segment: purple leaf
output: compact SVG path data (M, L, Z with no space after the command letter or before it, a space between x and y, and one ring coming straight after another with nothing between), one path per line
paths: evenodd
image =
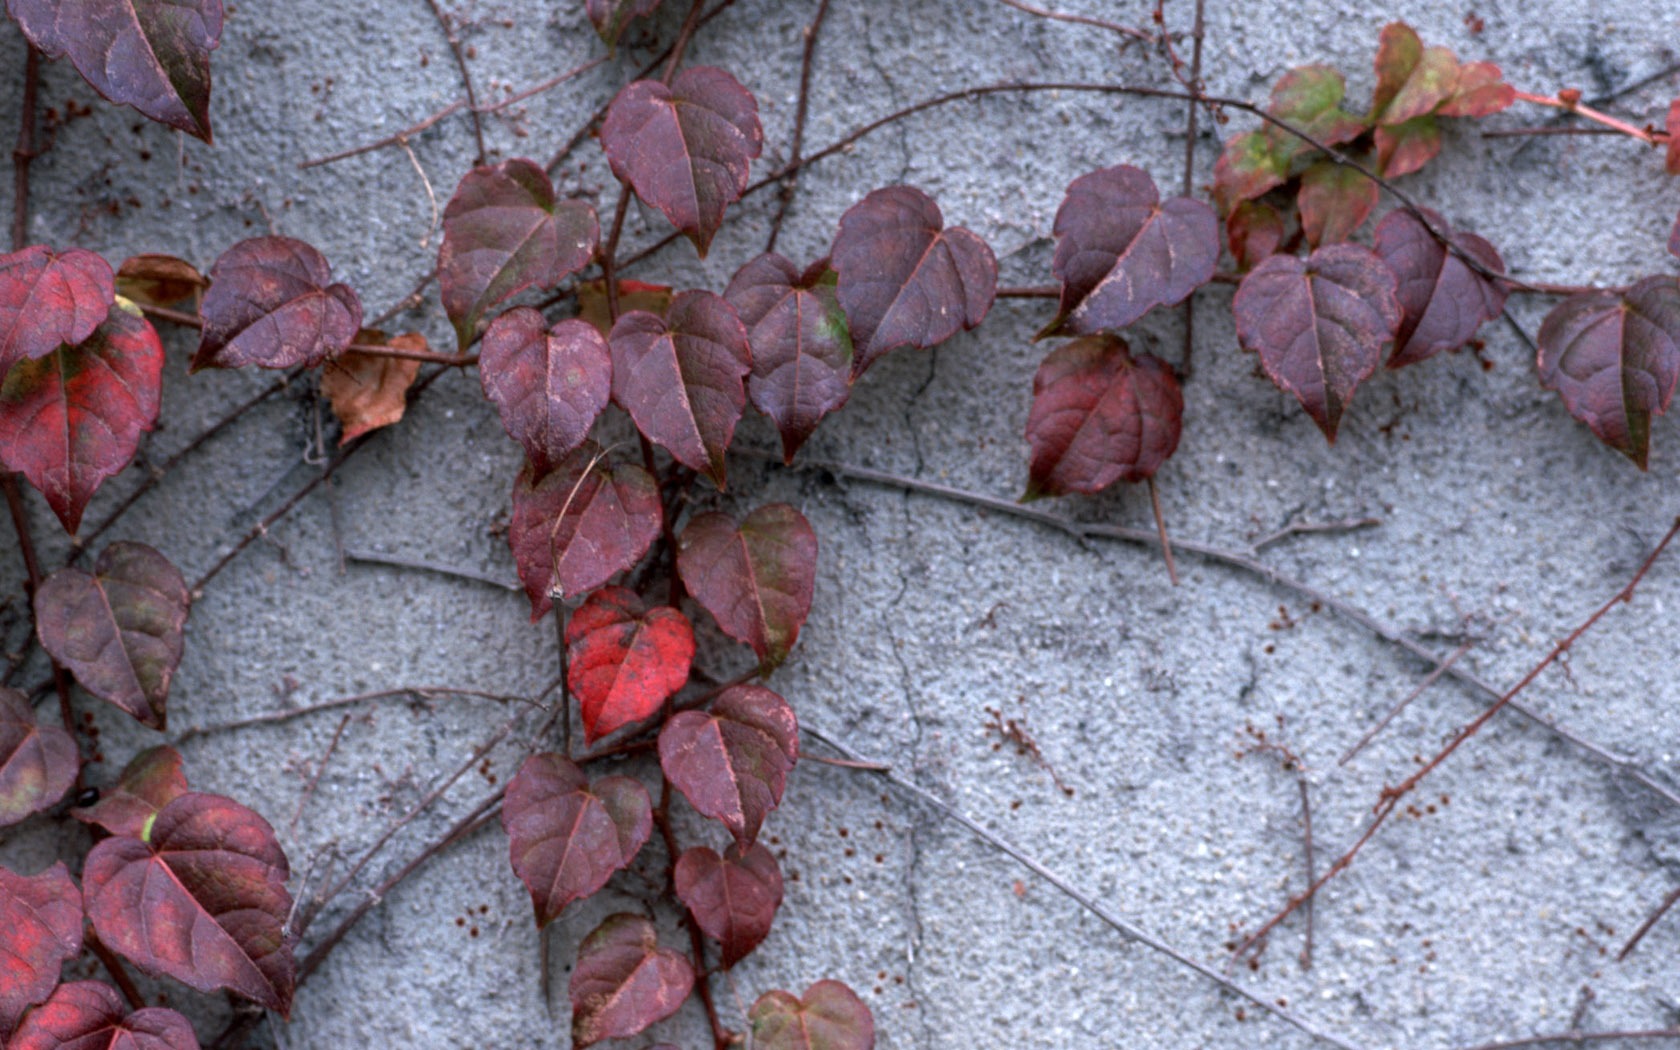
M633 914L616 914L606 919L579 944L577 963L570 981L570 996L573 1008L572 1036L575 1047L583 1048L605 1039L631 1037L674 1013L690 995L695 977L686 956L658 945L657 931L649 920Z
M722 944L723 968L729 968L750 953L767 937L783 895L783 879L774 856L763 844L755 844L744 850L733 844L721 855L706 846L688 849L679 857L674 870L674 889L704 933Z
M82 950L84 924L81 894L61 861L43 873L26 878L0 866L0 1041L10 1035L28 1008L47 999L59 981L63 963L78 956Z
M62 727L39 724L25 694L0 685L0 827L15 824L58 803L73 784L80 767L80 755L74 738Z
M627 25L631 20L649 16L658 9L661 0L586 0L586 12L598 34L609 49L615 48Z
M111 267L100 255L75 247L58 253L38 244L0 257L0 380L16 361L43 357L65 345L76 345L86 341L107 317L115 296Z
M679 539L678 567L685 587L731 637L752 647L765 667L779 666L793 646L812 605L818 542L808 522L793 506L774 503L754 510L738 527L731 517L716 511L692 518Z
M593 424L610 399L612 380L612 359L606 342L591 324L577 319L563 320L550 329L539 311L523 306L498 316L485 333L478 366L485 395L497 405L505 429L524 449L537 477L545 475L586 439Z
M104 792L97 803L85 809L72 809L71 814L83 822L98 825L113 835L140 838L148 825L163 807L189 790L181 756L174 748L163 745L142 752L129 762L112 788Z
M1402 318L1388 365L1392 369L1419 362L1439 353L1459 350L1473 337L1482 324L1500 315L1507 295L1506 287L1482 276L1456 255L1447 251L1423 223L1408 210L1396 209L1383 218L1375 230L1375 251L1395 275ZM1493 245L1471 233L1453 233L1439 215L1429 212L1430 221L1449 235L1455 245L1493 272L1505 272L1502 260Z
M870 1010L850 988L838 981L822 980L808 987L802 1000L785 991L768 991L755 1002L749 1013L754 1050L872 1050L875 1044L874 1022Z
M795 713L778 695L758 685L736 685L722 692L709 712L687 711L676 714L666 724L659 737L660 762L665 774L697 811L726 825L741 848L753 844L765 818L779 803L788 775L798 758L798 728Z
M111 986L95 981L79 981L60 986L46 1003L29 1014L8 1050L201 1050L193 1028L186 1018L172 1009L151 1007L129 1013L124 998Z
M1133 482L1150 478L1177 448L1182 425L1183 399L1171 369L1148 353L1132 357L1126 344L1115 335L1082 336L1050 353L1034 377L1034 399L1025 431L1032 450L1026 499L1075 493L1095 494L1118 480Z
M211 267L211 286L200 306L205 328L191 369L257 367L279 369L313 365L344 350L354 339L361 325L362 307L357 294L345 284L333 284L330 266L320 251L297 239L271 236L243 240L227 250Z

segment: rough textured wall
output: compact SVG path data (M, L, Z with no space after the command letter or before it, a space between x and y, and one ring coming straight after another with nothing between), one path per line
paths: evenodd
M1268 754L1237 758L1251 725L1287 743L1305 763L1320 865L1355 838L1383 784L1396 782L1488 700L1449 680L1427 691L1350 765L1336 758L1429 670L1387 640L1259 574L1181 549L1176 589L1151 549L1090 541L955 501L740 458L731 494L700 499L731 510L787 499L809 516L822 542L816 607L795 656L772 680L809 723L842 737L1018 843L1118 913L1216 967L1237 925L1254 926L1302 884L1301 800L1294 777ZM1226 286L1198 294L1183 444L1159 480L1173 535L1239 551L1289 523L1379 517L1379 528L1287 538L1256 556L1442 654L1471 641L1460 667L1508 685L1630 574L1676 513L1680 433L1661 420L1647 476L1604 448L1537 385L1531 353L1503 324L1485 328L1486 349L1375 377L1362 390L1334 448L1235 344ZM1444 1047L1565 1028L1588 985L1587 1027L1660 1027L1680 1017L1680 921L1662 926L1626 964L1609 956L1680 873L1678 812L1606 764L1517 715L1504 715L1429 781L1422 815L1395 820L1317 903L1313 967L1302 969L1303 922L1292 919L1242 981L1362 1047ZM470 125L453 117L396 149L304 171L298 161L394 132L457 98L461 87L431 9L420 1L239 3L215 58L217 146L210 149L98 102L65 64L47 69L44 105L93 104L60 126L35 171L33 238L125 254L168 250L206 266L233 241L273 228L316 243L376 313L406 294L437 251L435 210L473 159ZM871 776L806 761L768 828L791 876L775 933L717 989L732 1017L761 991L834 975L856 987L876 1012L883 1047L1306 1047L1314 1043L1104 926L1038 878ZM431 683L530 695L555 673L552 624L531 625L521 596L470 580L337 558L337 545L512 581L501 523L519 457L470 373L443 376L410 414L217 578L194 610L172 705L174 732L387 686ZM636 905L612 889L551 928L556 1006L544 1004L536 934L499 831L485 830L391 894L300 994L285 1046L565 1046L564 959L603 913ZM1185 149L1182 103L1035 93L955 104L897 123L805 173L780 248L802 262L824 253L839 215L873 186L910 181L995 246L1007 284L1047 282L1050 220L1069 180L1095 167L1131 162L1176 188ZM1395 16L1532 91L1615 89L1668 66L1671 41L1649 4L1508 2L1464 5L1208 2L1205 74L1210 90L1258 99L1288 66L1322 60L1347 70L1355 105L1368 96L1376 35ZM1467 123L1449 130L1444 158L1406 185L1454 222L1491 238L1518 276L1615 284L1674 265L1661 249L1680 196L1656 157L1619 138L1484 139ZM333 857L356 856L507 717L495 703L446 700L360 708L309 805L293 818L338 716L201 736L182 744L195 785L247 799L279 829L304 891ZM898 106L968 85L1020 78L1166 84L1161 62L1090 27L1047 23L993 2L836 0L818 50L807 141L813 149ZM1023 426L1046 303L1006 299L976 333L883 361L806 453L1012 499L1025 484ZM140 503L116 534L155 544L193 576L316 472L322 410L303 383L212 441ZM1680 737L1673 682L1680 567L1661 563L1638 596L1525 695L1533 708L1660 779L1672 778ZM760 99L768 147L755 176L786 158L808 3L741 0L698 34L690 59L729 67ZM578 0L464 0L475 82L494 98L598 54ZM646 56L633 48L569 84L484 121L494 155L546 157ZM186 371L192 340L171 331L162 426L145 453L159 462L270 377ZM680 242L631 275L716 290L762 246L773 202L764 194L739 207L704 262ZM368 874L383 878L512 770L510 745L402 832ZM1055 510L1147 529L1153 523L1141 488ZM613 204L610 174L592 142L565 169L561 190ZM22 42L0 27L0 128L16 127ZM1137 326L1134 342L1176 360L1182 314L1158 310ZM997 740L986 708L1025 722L1056 776ZM43 864L62 846L37 826L0 844L6 863ZM1660 120L1675 85L1666 79L1619 100L1634 121ZM1208 181L1221 137L1252 123L1236 114L1196 143L1197 182ZM154 738L101 715L111 765ZM1065 0L1064 8L1146 24L1145 4ZM660 215L633 205L625 241L632 249L665 235ZM681 1045L701 1045L693 1006L658 1031ZM447 323L431 303L408 320L448 346ZM90 518L113 506L141 475L133 470L103 491ZM1518 296L1512 314L1532 334L1548 304ZM0 584L18 590L20 559L0 550ZM653 32L670 40L686 5L669 3ZM766 449L774 435L758 420L742 441ZM1168 22L1187 29L1192 5L1173 0ZM1492 126L1537 123L1539 113L1513 110ZM37 502L38 534L59 531Z

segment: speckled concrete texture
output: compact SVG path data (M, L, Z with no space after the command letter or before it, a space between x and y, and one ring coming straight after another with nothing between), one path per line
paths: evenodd
M1022 846L1117 913L1210 965L1304 884L1298 781L1249 732L1286 744L1304 763L1320 867L1356 838L1376 799L1488 702L1450 679L1431 687L1348 766L1336 759L1430 668L1361 625L1253 572L1181 549L1176 589L1152 549L1066 534L957 501L738 457L727 496L700 488L699 506L736 510L787 499L809 516L822 542L816 604L795 656L771 680L810 724L844 739ZM1239 551L1290 523L1380 518L1377 528L1288 537L1255 556L1443 655L1470 642L1460 666L1507 686L1628 578L1680 509L1680 432L1659 420L1648 475L1606 450L1537 384L1531 352L1507 325L1487 325L1484 349L1377 376L1362 388L1334 449L1235 345L1228 286L1197 295L1183 444L1158 481L1173 536ZM1582 998L1588 1030L1680 1024L1680 919L1666 923L1624 964L1614 950L1680 876L1680 812L1603 760L1516 715L1503 715L1442 768L1316 904L1311 969L1298 916L1235 979L1365 1050L1435 1050L1568 1028ZM404 297L436 258L436 210L474 159L471 126L454 116L396 148L302 171L299 161L389 135L457 99L462 85L430 7L419 0L240 2L215 57L214 149L99 102L64 63L45 70L53 148L35 164L31 237L107 255L164 250L207 265L233 241L273 229L316 243L376 314ZM1293 1047L1319 1044L1104 926L1035 876L871 775L806 761L767 828L790 881L774 934L715 988L731 1024L760 992L832 976L855 986L876 1014L882 1050ZM355 560L339 571L337 547L513 580L501 526L519 459L471 372L440 377L414 409L216 578L195 607L171 704L173 733L385 687L433 684L531 696L556 673L552 622L531 625L523 598L489 583ZM291 1022L256 1034L287 1049L566 1047L565 969L577 939L661 877L660 851L550 929L551 993L542 988L542 947L498 829L486 829L392 892L300 992ZM1006 285L1048 282L1050 222L1068 181L1095 167L1131 162L1176 193L1185 150L1183 103L1073 93L1002 95L940 107L890 126L804 173L779 247L802 264L824 254L840 214L873 186L910 181L996 248ZM1259 100L1290 65L1327 61L1347 71L1352 105L1365 103L1379 29L1399 17L1463 57L1495 60L1522 89L1607 94L1673 62L1674 4L1207 2L1205 77L1211 91ZM249 801L279 829L303 895L329 881L518 709L471 699L359 706L307 807L299 807L340 716L200 735L181 744L194 785ZM1452 222L1490 238L1521 278L1619 284L1676 265L1662 249L1680 197L1658 154L1616 137L1488 139L1457 121L1440 160L1402 185ZM997 2L835 0L816 53L806 152L899 107L968 85L1025 79L1170 84L1157 55L1090 26L1044 22ZM1010 499L1025 483L1024 423L1047 303L1003 299L982 327L931 352L898 352L875 367L804 453ZM1675 678L1680 559L1671 559L1524 698L1539 713L1672 787L1680 744ZM153 543L193 577L318 471L323 409L301 382L213 440L141 500L112 535ZM740 0L700 30L688 58L728 68L760 98L767 146L755 178L787 159L809 1ZM576 1L444 0L461 19L478 90L495 100L601 53ZM673 1L621 54L559 88L484 119L492 155L546 158L676 30L688 5ZM144 457L159 463L271 376L187 372L191 334L171 330L162 423ZM404 830L311 931L311 940L508 775L520 734ZM718 291L763 245L774 203L765 193L740 205L703 262L681 241L629 275ZM1090 520L1152 528L1147 494L1132 488L1048 508ZM0 842L0 861L28 868L81 848L41 821ZM561 191L613 208L611 175L591 140L561 170ZM0 129L16 127L22 41L0 26ZM1135 327L1133 343L1178 360L1183 313L1157 310ZM101 714L103 777L153 736ZM1619 114L1660 124L1679 77L1619 97ZM1196 142L1196 182L1209 182L1219 139L1253 124L1235 113ZM1147 25L1148 4L1059 0L1060 9ZM665 236L663 217L635 204L624 235L631 251ZM652 1034L686 1048L706 1045L693 1005ZM990 709L1027 727L1042 763L999 740ZM442 311L431 301L399 322L451 345ZM97 521L140 481L137 469L105 487L88 516ZM1532 335L1549 303L1518 295L1511 315ZM740 656L706 633L707 669L730 674ZM10 546L0 551L0 585L16 594L23 568ZM37 499L36 530L60 560L60 531ZM1483 126L1532 126L1547 114L1521 106ZM0 610L7 648L21 644L16 608ZM769 449L774 434L754 419L740 442ZM1192 4L1170 0L1168 25L1189 29ZM207 1038L220 1021L213 1004L193 1013ZM721 845L697 820L683 833Z

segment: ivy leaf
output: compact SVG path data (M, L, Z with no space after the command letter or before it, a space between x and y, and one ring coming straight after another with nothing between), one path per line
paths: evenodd
M58 253L38 244L0 257L0 379L16 361L44 357L64 345L76 345L86 341L106 318L114 301L113 278L108 262L95 253L74 247Z
M722 692L708 712L682 711L671 718L660 733L658 747L663 772L700 814L725 824L741 848L752 845L767 815L779 804L788 775L798 758L798 723L792 708L774 692L756 685L736 685Z
M885 353L905 345L928 349L982 322L995 296L998 268L992 251L982 238L961 226L945 230L942 213L932 198L914 187L900 185L875 190L842 215L833 246L832 265L838 275L837 298L847 317L856 357L853 366L854 379Z
M1377 82L1372 103L1372 117L1378 124L1395 125L1435 112L1455 94L1458 78L1458 63L1451 50L1444 47L1425 47L1414 30L1403 22L1393 22L1384 27L1375 60Z
M768 991L755 1002L749 1013L755 1050L872 1050L875 1044L874 1022L870 1010L850 988L838 981L822 980L808 986L802 999L784 991Z
M520 577L531 602L533 623L551 608L552 595L577 596L603 584L615 574L633 568L661 533L663 515L658 488L653 478L638 465L608 463L602 450L592 442L585 442L553 471L538 480L527 463L515 483L508 537Z
M1333 444L1343 412L1358 385L1374 372L1402 320L1394 276L1370 250L1346 243L1319 248L1306 259L1278 254L1264 261L1242 280L1233 302L1238 336L1244 348L1258 353L1264 370L1276 385L1295 396Z
M143 837L115 836L98 843L87 856L83 878L87 913L101 941L145 970L174 978L202 992L231 990L285 1016L290 1010L296 970L285 926L293 904L286 888L289 866L270 826L260 815L229 798L189 792L164 805Z
M751 952L767 937L783 895L783 879L774 856L763 844L755 844L744 850L734 844L722 855L707 847L690 848L679 857L674 870L674 886L677 896L687 906L703 933L722 944L723 968L728 969Z
M611 396L613 362L606 342L591 324L577 319L563 320L550 329L540 311L522 306L498 316L486 331L481 348L479 368L484 394L495 403L507 433L523 447L536 475L545 475L586 439L590 430Z
M665 701L687 683L695 650L693 631L688 619L677 609L664 606L650 609L634 591L621 587L600 588L571 616L566 627L568 686L579 699L587 742L592 742L620 728L653 716Z
M193 1028L184 1016L169 1008L150 1007L128 1013L125 999L107 984L95 981L77 981L60 986L46 1003L29 1014L9 1050L201 1050Z
M770 504L752 511L737 528L732 518L718 511L700 515L689 521L678 540L678 569L685 587L717 621L727 635L753 648L765 668L779 665L791 650L809 613L813 596L817 554L817 538L804 516L788 504Z
M631 20L652 15L659 8L660 0L586 0L586 12L598 34L609 49L615 48L627 25Z
M611 331L612 399L626 410L645 437L669 451L678 461L712 479L721 490L725 484L725 454L747 401L744 380L752 366L746 331L729 302L708 291L688 291L674 297L664 317L636 310L621 316Z
M116 293L134 302L163 307L170 307L199 298L208 287L209 280L191 264L176 257L160 254L143 254L127 258L115 274Z
M1680 373L1680 283L1673 276L1654 276L1637 282L1622 295L1604 292L1575 295L1564 300L1547 315L1538 334L1541 385L1559 393L1571 415L1589 426L1602 441L1630 458L1642 471L1647 467L1651 417L1667 411Z
M30 1007L47 999L59 982L63 963L81 955L84 924L81 895L62 861L36 876L24 877L0 866L0 1039L7 1038Z
M615 175L630 186L639 198L656 207L693 242L703 259L729 205L740 198L747 186L751 161L760 155L763 141L756 100L730 73L712 66L692 66L681 71L668 87L657 80L637 80L623 88L611 103L600 130L600 141Z
M1364 132L1367 126L1366 120L1341 108L1345 95L1345 79L1337 69L1322 65L1310 65L1292 69L1279 79L1272 90L1268 111L1273 116L1294 126L1325 146L1336 146L1350 142ZM1277 139L1279 150L1289 159L1316 151L1314 147L1302 138L1269 125L1267 131Z
M1383 218L1374 232L1375 251L1397 278L1397 291L1402 317L1388 366L1393 369L1421 361L1439 353L1455 351L1468 343L1482 324L1500 315L1508 292L1504 286L1488 280L1455 255L1446 251L1420 220L1407 209L1396 209ZM1448 232L1454 244L1494 272L1504 272L1503 261L1491 243L1470 233L1454 233L1437 214L1428 212L1431 223Z
M319 251L298 239L270 236L244 240L231 247L211 266L211 285L200 308L205 328L191 369L255 367L277 369L314 365L344 349L359 331L363 311L358 295L345 284L331 284L331 267Z
M789 463L823 417L844 405L850 393L854 351L847 323L836 294L837 276L824 259L802 273L790 260L769 252L749 262L737 272L724 293L746 327L753 369L748 382L748 395L755 406L773 421L781 435L785 461Z
M1515 87L1503 81L1501 68L1490 62L1475 62L1460 65L1455 93L1437 111L1439 115L1450 117L1483 117L1502 111L1510 106L1516 99Z
M1281 248L1285 233L1284 219L1278 209L1267 203L1243 201L1231 210L1226 221L1226 231L1230 250L1240 270L1248 271Z
M558 201L545 170L532 160L518 158L474 169L462 178L443 215L443 240L437 257L441 299L463 349L471 343L484 312L529 287L549 289L588 264L596 249L600 231L594 209L581 201Z
M1374 133L1379 173L1390 179L1418 171L1439 154L1442 147L1442 138L1437 119L1434 115L1424 115L1400 124L1379 126Z
M673 298L673 291L670 286L654 284L628 279L619 280L618 301L620 314L638 310L664 316ZM598 331L604 339L609 337L613 322L604 279L599 278L577 284L578 319L588 323Z
M1320 161L1309 167L1303 175L1298 201L1303 232L1312 247L1347 241L1374 209L1378 199L1377 184L1353 168L1330 161Z
M75 533L87 504L103 481L121 471L136 453L141 433L152 429L158 413L164 355L157 333L135 306L119 299L93 334L81 344L63 346L45 357L16 363L0 383L0 465L20 473L43 494L67 531Z
M80 754L74 738L64 729L51 725L39 725L26 694L0 685L0 827L12 825L57 804L73 784L80 767Z
M191 600L181 572L155 549L137 542L119 541L102 550L91 573L75 567L62 568L43 581L33 600L40 643L56 661L70 670L85 689L159 731L166 727L166 705L170 683L182 656L184 627Z
M1671 101L1665 120L1665 127L1668 137L1668 141L1665 154L1665 169L1668 174L1680 174L1680 98ZM1674 252L1675 240L1671 238L1669 251Z
M633 1036L676 1012L692 991L694 975L686 956L658 945L657 931L650 921L638 915L619 913L608 918L579 944L577 963L570 981L570 996L573 1008L572 1035L575 1047L582 1048L605 1039Z
M1220 250L1218 218L1207 204L1185 196L1162 203L1154 180L1140 168L1121 165L1085 174L1072 182L1056 215L1054 231L1058 241L1051 267L1062 285L1059 313L1038 337L1062 333L1083 334L1126 328L1154 307L1176 305L1212 278Z
M341 424L340 447L367 433L400 422L406 411L408 390L417 377L421 361L347 350L330 362L321 375L320 388ZM423 335L411 332L390 336L376 330L363 330L358 334L357 343L414 351L427 351L429 347Z
M68 57L79 73L101 96L118 105L130 105L151 119L189 133L208 143L212 141L209 113L211 87L210 54L219 44L223 20L223 0L7 0L8 8L33 45L52 58Z
M1025 431L1032 451L1026 500L1075 492L1094 495L1118 480L1133 482L1149 479L1175 451L1181 433L1183 403L1179 385L1170 368L1148 353L1133 358L1126 343L1114 335L1104 334L1076 339L1047 355L1034 378L1034 399Z
M601 889L615 872L628 867L652 833L652 800L641 783L624 776L605 776L592 784L573 762L555 753L542 753L528 758L508 785L501 820L509 839L512 868L530 892L539 929L555 919L570 902L587 898Z
M72 809L71 814L82 822L100 826L113 835L141 838L148 825L163 807L190 790L180 754L172 747L161 745L142 752L129 762L112 788L103 793L98 802L91 807Z
M1238 204L1260 197L1288 181L1291 157L1269 126L1233 136L1227 141L1215 165L1213 189L1213 196L1222 211L1231 215Z

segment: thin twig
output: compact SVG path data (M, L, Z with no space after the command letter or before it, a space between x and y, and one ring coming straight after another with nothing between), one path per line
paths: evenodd
M1296 769L1296 778L1301 800L1303 828L1304 859L1307 885L1311 885L1317 879L1309 787L1304 770ZM1311 970L1314 944L1315 908L1314 902L1309 901L1305 911L1305 943L1300 957L1303 970Z
M1665 144L1668 138L1667 133L1655 132L1648 128L1640 128L1596 109L1580 101L1578 96L1573 100L1558 96L1545 96L1522 91L1515 91L1516 100L1563 110L1599 124L1620 134L1637 139L1655 147Z
M35 546L17 474L0 473L0 488L3 492L26 572L25 593L33 623L34 597L44 579ZM57 660L51 662L53 686L57 694L61 718L64 728L77 742L79 755L81 739L72 704L69 676ZM74 786L79 790L83 780L79 762ZM32 637L37 633L31 630Z
M1170 581L1174 587L1179 586L1179 579L1169 537L1163 515L1156 479L1152 476L1146 479L1161 549L1163 554Z
M295 838L297 825L307 805L314 795L326 767L336 750L346 727L352 718L352 714L347 713L341 719L330 740L328 747L318 763L295 809L288 827L288 835Z
M1123 36L1147 42L1154 42L1154 35L1141 29L1087 16L1052 11L1036 7L1017 0L999 0L1005 5L1043 19L1090 26L1103 29Z
M1342 533L1377 527L1383 524L1382 519L1373 517L1363 517L1324 522L1300 522L1294 521L1254 542L1250 547L1256 553L1271 545L1297 535L1333 533Z
M120 958L105 945L91 930L84 935L84 945L98 958L133 1010L142 1010L148 1005Z
M18 251L27 246L28 237L30 184L29 177L31 162L38 156L34 135L36 121L40 63L40 55L33 45L25 42L27 52L25 64L23 89L20 110L20 127L13 154L14 180L14 196L11 235L13 251Z
M308 716L384 699L407 698L422 701L448 696L462 697L503 703L516 702L529 702L529 698L459 687L424 685L379 690L329 700L280 711L266 713L227 722L189 728L178 736L175 743L179 745L197 738L254 727L281 723Z
M1187 198L1193 194L1199 103L1193 100L1186 104L1186 133L1185 156L1181 193ZM1205 0L1196 0L1194 11L1192 61L1188 80L1193 95L1202 91L1201 72L1205 23ZM1179 369L1181 377L1188 379L1193 369L1195 302L1194 290L1185 300L1182 306L1183 324L1182 348ZM1161 31L1165 34L1164 23Z
M1618 953L1617 958L1618 962L1625 960L1648 933L1680 900L1680 888L1675 888L1641 924Z
M475 165L483 165L487 159L487 152L480 113L474 85L453 19L443 11L437 0L426 0L445 34L448 44L460 73L467 99L477 150Z
M347 549L345 554L348 561L422 571L483 584L514 593L522 592L521 585L506 579L489 574L419 559L377 552Z
M1436 666L1400 701L1394 706L1339 758L1338 765L1345 766L1363 749L1399 714L1412 702L1452 668L1470 649L1474 643L1467 640L1448 655L1446 659Z
M817 38L829 8L830 0L819 0L817 11L812 21L803 32L803 46L800 81L789 159L796 162L801 156L808 109L814 55ZM774 251L797 186L797 173L791 175L782 183L765 250L768 254Z
M661 83L668 86L676 75L685 52L700 23L704 8L704 0L693 0L690 10L680 30L671 52L661 79Z

